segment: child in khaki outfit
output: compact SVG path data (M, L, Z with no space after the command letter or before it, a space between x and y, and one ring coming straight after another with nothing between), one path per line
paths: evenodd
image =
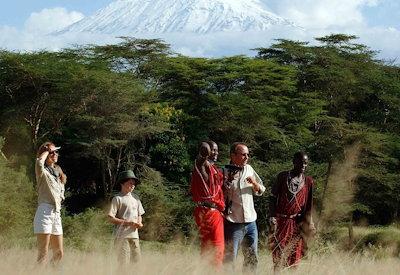
M121 192L112 199L111 205L108 216L110 222L115 225L115 244L118 254L118 258L122 263L126 264L130 262L136 262L140 260L141 253L140 249L138 229L143 227L142 220L142 216L145 212L139 199L138 196L132 193L136 185L139 184L139 180L131 169L120 173L118 177L117 184L120 184L121 188Z

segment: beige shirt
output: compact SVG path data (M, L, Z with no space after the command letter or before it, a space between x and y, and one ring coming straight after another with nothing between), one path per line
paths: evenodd
M243 170L237 173L232 181L229 189L225 191L227 196L228 200L232 201L231 212L230 214L226 216L227 220L234 223L246 223L255 221L257 218L257 214L254 207L253 195L260 196L264 193L266 188L263 185L262 180L250 165L245 165ZM246 177L254 177L258 184L260 184L260 189L258 192L254 192L252 185L247 182Z
M61 208L61 203L64 198L64 185L59 178L55 178L45 167L45 160L41 160L38 158L35 165L35 171L37 184L38 198L38 204L45 203L50 204L55 206L57 212L59 212Z
M139 198L136 194L128 193L125 196L121 193L113 197L108 215L109 216L128 221L138 222L138 218L144 214L145 212ZM119 225L115 225L114 233L116 238L139 238L138 230L137 228L133 229L133 228L129 226Z

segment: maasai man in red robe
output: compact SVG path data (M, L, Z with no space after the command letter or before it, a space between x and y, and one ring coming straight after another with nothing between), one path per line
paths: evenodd
M315 234L315 228L313 223L311 214L312 208L312 198L313 180L310 176L305 176L304 172L308 164L308 156L303 152L297 152L293 158L293 170L281 172L278 176L276 184L272 187L270 205L270 220L271 232L269 242L272 253L275 271L285 267L291 267L297 265L304 255L306 246L305 239Z
M218 145L214 142L202 142L199 149L199 153L192 172L191 183L191 192L193 200L196 204L194 212L194 217L199 230L201 245L201 256L210 257L212 264L219 268L222 266L224 251L224 238L223 219L222 212L225 207L224 197L222 192L223 174L214 163L217 159L218 155Z

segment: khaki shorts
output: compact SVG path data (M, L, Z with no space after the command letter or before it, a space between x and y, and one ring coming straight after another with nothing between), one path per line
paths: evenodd
M60 212L56 212L54 205L49 204L45 203L41 203L38 207L34 219L34 234L43 234L62 235L63 233Z

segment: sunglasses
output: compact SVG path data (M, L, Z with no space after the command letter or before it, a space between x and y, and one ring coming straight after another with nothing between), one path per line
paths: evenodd
M49 152L49 155L52 155L57 154L58 156L59 152L58 150L54 150L54 151Z

